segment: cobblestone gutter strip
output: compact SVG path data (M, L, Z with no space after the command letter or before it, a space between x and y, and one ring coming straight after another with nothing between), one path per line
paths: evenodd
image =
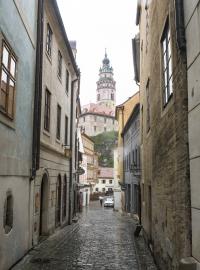
M138 265L139 270L158 270L157 266L155 264L154 260L150 251L146 243L143 234L143 232L142 229L138 237L135 237L133 236L135 241L134 242L135 249L136 253L136 257ZM132 219L131 220L133 224L133 235L136 227L136 224L138 224L138 220L134 217L130 216L130 215L123 212L119 214L128 220Z
M52 251L56 249L56 248L62 241L66 241L66 237L69 242L72 237L73 237L73 233L78 230L78 225L77 223L73 223L70 225L66 226L61 229L57 231L52 235L48 237L43 241L36 246L31 249L30 250L25 256L9 269L10 270L29 270L36 269L34 265L33 268L29 267L30 263L45 264L43 263L48 264L52 259ZM36 268L39 269L41 268Z
M154 262L154 260L150 251L147 245L141 232L139 236L137 237L135 237L135 242L137 253L137 254L139 260L140 268L142 270L158 270Z

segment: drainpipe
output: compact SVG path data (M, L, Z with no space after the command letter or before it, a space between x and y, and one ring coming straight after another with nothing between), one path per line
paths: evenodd
M34 179L36 175L36 171L39 169L40 165L40 140L41 118L41 114L42 92L42 77L43 55L43 27L44 5L44 0L39 0L38 3L38 9L37 30L37 36L36 55L36 59L35 80L35 90L34 105L33 126L33 132L32 153L32 165L31 180L33 180Z
M32 223L33 225L34 193L34 180L36 176L36 172L39 168L40 164L40 137L41 115L41 110L42 88L42 74L43 52L43 22L44 4L44 0L38 0L37 21L37 33L36 50L35 73L35 87L34 100L33 117L32 152L32 161L30 178L29 201L29 229L30 233L29 244L30 249L33 245L33 230Z
M181 52L185 52L186 50L186 44L185 33L184 16L184 11L183 0L174 0L175 2L175 7L176 31L177 44L179 49Z
M74 86L78 79L76 79L72 81L71 86L71 102L70 119L70 150L71 154L70 159L70 174L69 191L69 217L68 224L71 224L72 222L72 216L71 218L72 212L72 197L73 179L73 152L72 154L73 148L73 138L74 134L73 130L74 116Z

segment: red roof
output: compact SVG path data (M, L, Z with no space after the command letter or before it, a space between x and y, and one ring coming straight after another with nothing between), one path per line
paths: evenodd
M114 178L114 168L103 167L99 167L98 174L98 178Z
M114 117L115 112L110 108L102 105L93 103L89 103L89 104L83 106L82 109L82 114L87 113L92 113L96 114L94 113L105 115L112 116Z

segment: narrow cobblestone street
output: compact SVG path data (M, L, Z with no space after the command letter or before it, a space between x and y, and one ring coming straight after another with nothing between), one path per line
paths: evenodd
M99 202L93 202L90 207L84 210L80 217L78 222L64 228L53 235L29 252L30 253L11 270L29 270L40 269L73 270L77 269L96 270L128 270L147 269L152 270L156 269L150 254L143 242L142 237L136 240L135 241L133 235L135 226L133 221L130 217L122 216L111 209L100 207Z

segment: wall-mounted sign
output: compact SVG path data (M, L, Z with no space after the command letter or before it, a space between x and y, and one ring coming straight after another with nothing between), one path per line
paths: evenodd
M81 167L80 166L77 170L77 174L79 175L83 175L85 172L85 170Z

